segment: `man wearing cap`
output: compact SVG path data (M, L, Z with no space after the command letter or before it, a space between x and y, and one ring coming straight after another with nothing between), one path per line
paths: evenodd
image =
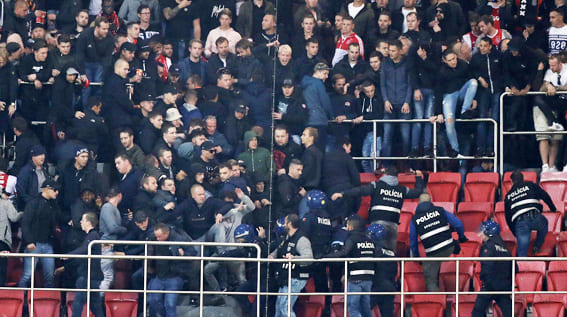
M22 232L22 243L25 253L53 254L52 242L55 237L57 222L57 218L60 212L56 201L59 191L59 185L50 179L46 179L41 186L41 194L29 202L26 206L21 226ZM34 265L41 261L45 287L54 287L53 273L54 271L54 258L41 258L35 260ZM29 283L31 279L31 258L28 257L24 259L23 273L18 285L20 287L29 287Z
M182 116L177 108L169 108L166 112L166 117L165 121L166 121L174 126L179 133L176 133L176 139L177 137L179 141L180 140L185 138L185 134L182 132L184 124L182 120Z
M165 117L167 109L173 107L177 107L176 102L178 94L178 90L175 85L169 84L164 87L163 92L163 96L161 99L157 99L155 103L154 109L159 112Z
M245 132L251 129L252 125L247 114L248 110L246 106L240 103L234 110L231 116L227 118L224 132L227 140L233 148L239 148L242 144L243 137Z
M43 184L45 180L52 178L48 173L47 165L45 161L45 149L40 145L35 145L31 148L30 153L31 161L24 166L20 171L18 175L18 182L16 186L16 190L18 194L18 208L21 210L33 199L41 193L41 184Z
M299 90L295 88L296 84L293 78L285 78L282 83L281 94L278 94L277 105L276 109L272 114L272 118L276 120L276 124L284 124L287 126L288 132L294 136L294 141L298 144L300 144L299 136L301 133L308 116L307 106L303 97L303 96Z
M213 181L219 174L218 161L215 157L216 152L216 148L211 141L206 141L201 144L201 151L200 156L193 156L193 163L199 163L205 167L205 174L204 183L212 184L215 182Z
M149 45L146 41L139 41L138 44L138 58L134 60L132 64L132 68L139 72L141 69L141 81L135 84L134 92L135 91L134 97L147 93L154 95L156 95L156 83L158 79L157 65L155 59L150 58L151 49Z
M308 111L308 115L306 125L315 128L318 132L317 147L323 151L326 149L328 121L334 118L333 108L329 96L326 91L324 84L328 77L330 68L324 63L317 63L314 67L312 76L304 76L300 84L303 90L303 95Z
M149 117L150 113L152 113L154 109L154 97L151 93L147 92L144 92L140 94L140 96L136 99L139 101L140 109L140 113L138 113L139 120L142 120Z
M62 192L62 197L61 202L62 208L65 212L69 211L72 203L79 197L80 189L82 184L89 184L90 187L94 186L96 177L96 172L92 166L88 166L89 160L89 151L87 147L83 146L79 146L76 150L74 162L70 162L62 171L60 177Z

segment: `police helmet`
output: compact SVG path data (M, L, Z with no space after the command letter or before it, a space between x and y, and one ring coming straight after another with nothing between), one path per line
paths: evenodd
M275 229L274 229L276 234L279 236L286 234L285 233L285 217L280 217L282 218L277 219Z
M308 193L307 198L307 206L311 209L320 209L325 207L327 201L327 197L326 195L323 191L319 190L313 190Z
M235 230L234 232L234 236L235 240L240 239L244 239L244 242L247 243L253 242L255 239L255 234L254 229L251 225L245 224L240 224Z
M493 220L487 220L481 224L480 231L487 236L495 236L500 234L500 226L498 223Z
M368 233L371 239L375 241L376 242L383 240L386 236L386 231L384 227L380 224L371 224L368 228Z

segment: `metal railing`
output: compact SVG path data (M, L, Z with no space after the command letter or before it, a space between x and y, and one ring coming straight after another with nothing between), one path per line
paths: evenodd
M496 150L494 156L483 157L467 156L456 157L440 156L437 155L437 126L440 125L436 122L432 122L427 119L377 119L375 120L362 120L361 123L372 123L373 127L373 142L372 147L373 156L367 157L353 157L354 160L372 160L374 169L376 170L378 160L433 160L433 171L437 173L437 160L467 160L488 159L492 159L494 164L493 171L496 172L498 156L496 154ZM392 157L376 156L376 148L377 126L378 123L394 123L399 124L404 123L408 124L417 123L433 124L433 143L432 147L433 151L433 155L431 158L421 157L408 157L404 156L400 157ZM498 124L494 119L488 118L479 118L477 119L456 119L455 122L488 122L494 125L493 134L494 145L496 146L498 138L497 129ZM354 120L342 120L341 123L350 123ZM335 119L329 122L338 123Z
M400 295L400 314L404 317L405 303L405 295L454 295L456 315L459 316L459 296L471 294L510 294L512 298L512 312L514 312L515 296L521 294L567 294L567 291L516 291L515 270L517 261L567 261L567 258L553 257L504 257L500 258L472 257L454 257L436 258L432 257L416 258L336 258L314 259L272 259L260 257L260 249L257 244L231 243L137 241L121 241L97 240L89 243L89 255L10 253L0 255L0 257L31 258L31 287L1 287L0 290L27 290L30 294L30 317L34 313L34 293L37 289L34 284L35 270L35 261L40 258L88 259L87 282L87 287L82 289L78 288L41 288L41 290L72 292L87 292L86 308L88 317L90 310L90 292L102 292L141 293L143 297L143 316L146 316L147 294L188 294L199 295L200 300L199 309L200 315L203 316L204 303L203 299L204 295L251 295L256 296L256 309L259 317L261 296L287 296L288 314L292 310L290 296L314 296L340 295L344 296L344 316L347 316L348 308L348 295ZM313 292L309 293L291 292L291 274L292 264L309 263L344 263L344 272L348 272L349 261L364 262L393 262L400 263L400 291L386 292L348 292L348 274L344 274L344 288L342 292ZM198 291L160 291L147 289L147 264L149 260L200 261L200 287ZM144 260L144 286L143 290L121 289L98 289L92 288L90 283L91 259ZM204 291L204 261L231 262L256 262L258 276L256 290L251 292L240 292ZM511 261L512 276L510 291L460 291L460 262L482 262L485 261ZM404 283L405 277L405 262L456 262L455 271L455 291L438 291L434 292L422 291L406 291ZM251 247L256 249L257 253L256 258L208 257L203 255L193 256L159 256L147 255L149 245L199 246L202 253L206 247L226 246L233 247ZM288 293L262 291L260 286L261 276L261 265L271 263L288 263ZM145 245L144 255L91 255L93 244L107 244L110 243L132 245Z
M500 164L499 168L501 176L505 175L504 174L504 136L509 135L550 135L561 134L559 135L567 134L567 131L504 131L504 125L500 124L499 133L500 137L499 150ZM500 122L504 122L504 97L514 95L508 92L503 92L500 96L499 106L500 108ZM528 95L519 96L515 96L519 98L529 95L546 95L546 92L535 91L531 91L526 94ZM567 94L567 91L557 91L556 94L557 95Z

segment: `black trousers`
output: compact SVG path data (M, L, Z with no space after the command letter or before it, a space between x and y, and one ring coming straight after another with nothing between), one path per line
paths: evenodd
M393 317L394 315L394 295L372 295L371 298L371 307L374 308L377 304L380 310L380 315L383 317ZM375 291L379 291L377 290L372 290Z
M510 295L499 295L479 294L477 297L471 317L482 317L486 316L486 308L491 304L494 299L500 308L502 312L503 316L512 316L512 304L511 300Z
M5 286L5 284L7 269L8 258L6 257L0 257L0 287ZM10 246L3 242L0 242L0 251L10 251Z

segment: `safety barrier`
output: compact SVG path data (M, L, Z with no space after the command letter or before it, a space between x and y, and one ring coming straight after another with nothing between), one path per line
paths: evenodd
M456 315L459 316L459 296L472 294L510 294L512 298L512 311L514 311L515 296L522 294L567 294L567 291L516 291L515 266L518 261L567 261L567 258L555 257L511 257L491 258L481 257L407 258L337 258L315 259L280 259L260 258L260 249L257 244L231 243L183 242L97 240L89 243L89 254L85 255L56 254L2 253L0 257L31 258L31 287L1 287L0 290L29 290L30 302L30 316L33 316L34 304L34 292L41 289L35 287L34 283L35 271L35 261L39 258L65 258L88 259L88 266L87 277L91 277L91 259L144 260L144 290L120 289L96 289L91 287L89 278L87 278L87 287L82 289L74 288L40 288L43 290L87 293L87 317L90 310L90 292L103 292L110 293L114 292L135 293L143 293L143 316L146 316L147 294L157 293L162 294L174 293L199 295L200 300L199 309L200 315L203 316L203 295L237 295L256 296L256 311L260 312L260 296L288 296L288 314L292 311L290 296L331 295L344 295L344 316L347 316L348 295L400 295L400 314L404 317L405 303L405 295L454 295ZM362 262L400 262L400 290L392 292L348 292L348 273L344 277L344 292L295 293L291 292L291 272L292 264L321 262L326 263L344 263L344 272L348 272L348 266L351 261ZM284 293L265 291L261 291L259 278L256 282L257 291L247 292L236 292L204 291L204 261L229 262L257 262L257 273L260 278L261 269L260 264L277 263L288 263L288 292ZM147 260L200 261L200 291L160 291L147 289ZM459 282L460 262L473 262L491 261L510 261L512 266L512 282L510 291L460 291ZM455 291L421 292L410 292L404 290L405 268L405 262L451 262L456 262L455 271ZM203 253L205 247L225 246L230 247L251 247L256 249L257 258L237 258L217 257L196 256L147 256L149 245L198 246ZM110 244L138 245L144 245L145 250L144 255L92 255L92 245L97 244Z
M497 151L494 151L495 155L487 157L463 156L458 157L438 156L437 153L437 129L438 123L429 121L428 119L378 119L374 120L362 120L361 123L372 123L373 127L373 133L374 141L372 145L373 151L373 156L365 157L361 156L352 158L356 160L372 160L374 169L376 170L378 160L433 160L433 171L437 173L437 160L468 160L489 159L493 160L494 164L493 171L496 172L498 156L496 155ZM399 124L404 123L408 124L415 123L427 123L433 125L433 157L429 158L423 157L415 157L417 158L402 156L404 157L392 157L376 156L376 150L377 124L379 123L394 123ZM477 119L456 119L456 123L473 122L488 122L494 125L493 134L494 144L495 146L498 138L497 129L498 125L496 121L490 118L481 118ZM344 120L340 122L350 123L354 120ZM336 119L329 122L337 123Z

